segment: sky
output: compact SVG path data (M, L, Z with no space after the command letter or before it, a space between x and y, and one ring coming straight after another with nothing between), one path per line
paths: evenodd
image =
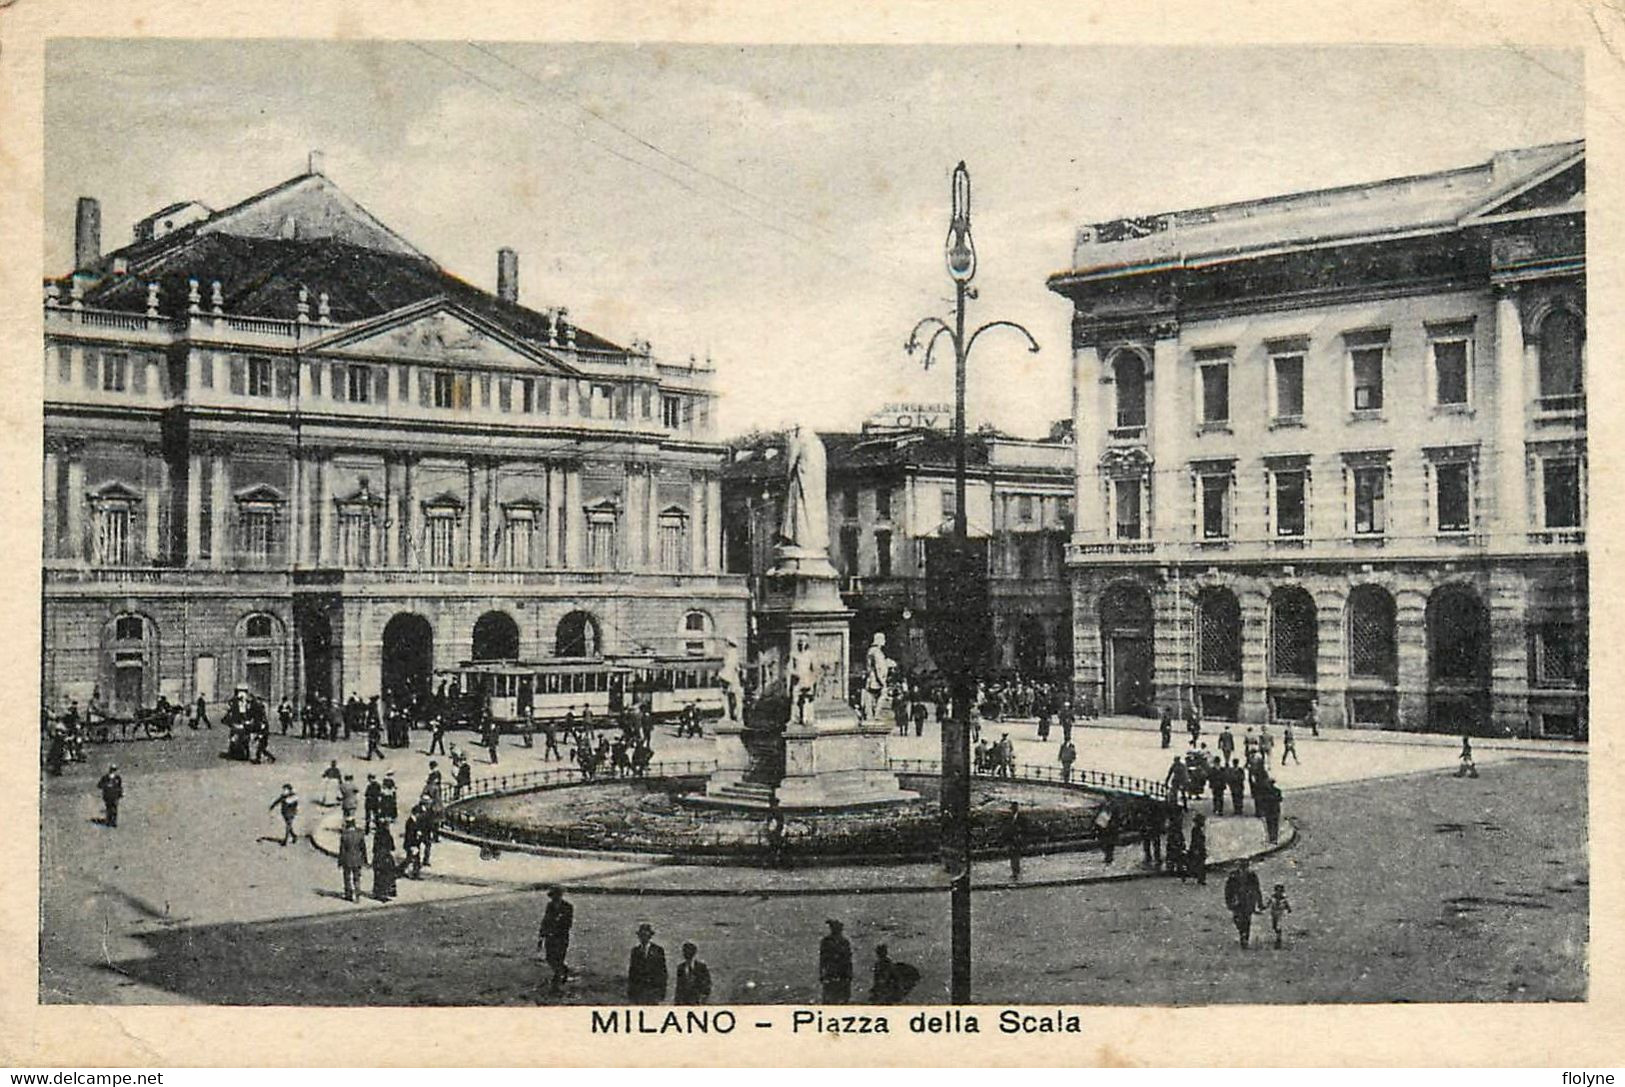
M519 250L521 301L533 307L568 306L573 321L622 343L648 338L658 357L711 357L718 372L722 433L801 422L825 429L853 426L887 402L944 402L952 397L951 359L927 373L902 348L916 320L951 313L952 291L942 260L953 166L963 158L970 169L978 293L969 320L1018 320L1043 347L1035 356L1013 332L984 336L970 362L969 420L1032 437L1069 412L1069 304L1045 288L1045 277L1068 267L1075 228L1088 222L1469 165L1500 149L1577 138L1583 134L1583 64L1578 52L1398 47L707 46L428 42L139 41L55 39L47 50L45 270L59 275L72 265L74 199L86 194L102 201L104 250L127 243L135 220L179 199L221 208L303 172L312 149L334 182L452 273L493 290L499 246Z

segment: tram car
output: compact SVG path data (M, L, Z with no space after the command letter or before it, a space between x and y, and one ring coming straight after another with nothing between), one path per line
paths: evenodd
M500 727L511 730L525 721L527 705L534 722L563 721L569 713L578 724L588 715L607 726L623 712L647 703L656 722L674 720L692 703L703 719L721 718L725 706L720 657L644 655L595 658L552 658L540 661L465 662L454 669L437 670L434 679L436 691L445 690L446 712L455 727L472 727L485 711Z

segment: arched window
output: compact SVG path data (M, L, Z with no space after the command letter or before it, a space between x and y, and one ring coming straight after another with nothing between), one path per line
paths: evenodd
M157 695L157 683L153 668L156 646L156 633L149 619L141 614L126 613L116 617L106 630L102 689L111 691L109 710L114 717L132 716Z
M1144 359L1136 352L1124 349L1116 353L1112 360L1113 377L1116 391L1116 427L1122 430L1138 430L1146 426L1146 371Z
M1554 411L1577 410L1583 406L1584 380L1583 370L1585 329L1580 317L1567 309L1558 309L1547 315L1541 324L1539 335L1539 363L1540 405L1543 410Z
M502 611L491 611L480 616L473 629L472 640L472 659L476 661L497 660L517 660L519 656L520 633L517 625L511 616Z
M1390 594L1379 586L1362 584L1350 593L1347 606L1347 615L1350 675L1359 678L1380 679L1391 685L1395 682L1397 665L1395 627L1395 604Z
M1271 642L1270 669L1273 675L1313 679L1316 674L1318 650L1317 614L1314 601L1306 591L1297 587L1281 587L1272 593L1270 603Z
M554 655L558 657L597 657L602 655L601 632L596 618L586 611L575 611L568 613L559 623L556 630Z
M238 686L260 699L269 702L278 691L282 668L281 623L275 616L267 613L254 613L243 617L238 626L237 666Z
M712 628L711 616L702 611L694 610L688 612L684 617L681 634L683 639L684 650L687 654L697 656L707 654Z
M1199 632L1199 671L1205 674L1239 679L1241 674L1242 624L1239 602L1233 592L1224 588L1212 587L1201 590L1198 602Z

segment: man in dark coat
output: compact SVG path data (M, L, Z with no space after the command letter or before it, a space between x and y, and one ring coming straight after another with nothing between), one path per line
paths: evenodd
M1196 813L1193 818L1185 855L1185 869L1182 880L1186 874L1193 878L1199 886L1206 886L1207 856L1207 847L1205 817L1202 813Z
M550 986L554 992L559 991L570 973L566 960L573 920L573 905L565 900L563 888L554 886L547 893L549 901L543 915L538 934L538 946L551 970Z
M1255 803L1265 823L1267 839L1270 844L1278 843L1282 793L1278 785L1266 776L1261 778L1256 788Z
M843 935L843 924L839 921L831 919L826 922L830 930L820 942L819 967L822 1002L828 1004L844 1004L850 1002L853 973L852 950L850 943Z
M342 872L345 898L352 902L357 900L361 892L361 873L367 862L365 834L356 824L353 817L346 817L339 838L338 864Z
M1253 915L1264 910L1265 902L1257 874L1251 870L1248 860L1243 858L1227 878L1225 886L1225 902L1232 915L1239 936L1240 946L1244 949L1249 947L1251 923Z
M1227 781L1232 801L1231 808L1233 813L1239 815L1243 813L1246 774L1238 759L1232 758L1226 773Z
M1172 723L1172 711L1165 705L1161 711L1159 723L1159 730L1161 742L1160 747L1167 750L1171 745Z
M367 774L367 784L364 791L364 809L363 830L369 833L379 817L382 792L382 788L375 775Z
M674 1005L700 1005L708 1003L712 985L709 969L704 962L697 959L697 946L691 942L685 942L682 946L683 961L677 965L674 995Z
M659 1004L665 1001L668 982L668 972L663 948L650 940L655 930L647 922L637 928L638 943L631 951L629 962L627 990L629 1004Z
M875 960L870 998L871 1004L901 1004L919 981L919 971L908 964L895 961L890 958L887 945L881 944L875 947Z
M110 765L107 771L98 782L104 805L105 823L108 827L118 827L118 810L123 794L122 778L116 765Z

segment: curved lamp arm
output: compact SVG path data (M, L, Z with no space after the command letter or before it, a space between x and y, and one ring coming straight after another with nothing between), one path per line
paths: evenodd
M1023 326L1016 322L1007 320L998 320L980 326L972 333L966 345L965 353L968 358L978 337L983 333L995 328L1004 327L1012 328L1019 332L1027 339L1030 353L1037 353L1041 350L1039 344L1030 332Z

